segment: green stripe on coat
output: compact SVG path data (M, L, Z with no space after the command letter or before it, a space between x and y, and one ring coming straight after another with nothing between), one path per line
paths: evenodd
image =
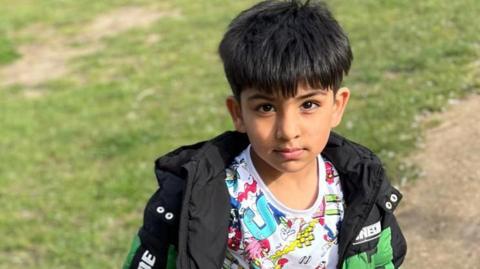
M342 269L374 269L378 268L389 269L394 269L393 261L393 250L391 244L391 229L387 228L381 232L379 240L377 246L377 250L375 254L371 255L364 252L358 254L347 258L342 265Z
M123 266L123 269L129 269L131 265L131 263L134 257L137 250L140 246L141 245L139 236L137 235L136 235L133 240L130 250L127 256Z

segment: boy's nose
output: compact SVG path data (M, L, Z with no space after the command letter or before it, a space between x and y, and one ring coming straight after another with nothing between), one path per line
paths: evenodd
M293 115L284 114L284 115L279 116L277 119L276 138L281 140L288 141L289 141L298 137L299 137L300 133L299 124L298 119Z

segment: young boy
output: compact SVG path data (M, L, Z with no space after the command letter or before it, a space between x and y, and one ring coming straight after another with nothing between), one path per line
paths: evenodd
M233 93L225 102L237 132L227 132L211 140L180 148L158 159L155 168L159 188L149 201L145 209L144 223L135 239L124 268L345 268L399 268L406 253L406 244L393 213L402 195L388 183L379 160L367 149L330 131L340 123L350 95L349 89L340 87L344 75L349 71L352 55L347 36L323 3L293 1L264 1L241 13L231 23L218 49Z

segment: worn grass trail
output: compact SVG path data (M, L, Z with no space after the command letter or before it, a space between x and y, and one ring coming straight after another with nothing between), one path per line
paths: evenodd
M438 119L441 124L427 131L424 147L418 152L412 155L412 161L417 162L424 172L422 177L417 181L409 183L404 190L404 200L397 214L409 244L409 251L404 268L477 268L480 263L480 247L478 243L480 239L480 207L480 172L479 168L480 158L480 124L480 95L474 95L450 107L445 113L437 114L428 120Z

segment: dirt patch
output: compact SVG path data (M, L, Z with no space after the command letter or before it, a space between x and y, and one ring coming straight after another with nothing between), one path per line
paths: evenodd
M434 116L434 120L440 120L441 124L427 132L424 147L411 160L420 165L424 173L422 178L404 187L402 191L405 197L397 213L399 221L408 241L408 254L403 268L411 269L422 268L478 268L480 261L480 200L480 96L476 95L452 105L448 111Z
M96 47L89 46L82 48L71 48L61 40L57 40L56 42L51 42L44 44L38 44L25 46L18 48L23 58L0 70L0 82L2 86L9 86L15 84L19 84L23 86L32 87L49 80L58 78L68 73L67 62L72 58L87 54L96 51Z
M53 29L44 29L37 25L30 29L36 33L40 32L48 34L48 38L43 38L40 43L23 46L17 49L23 57L11 64L0 69L0 86L8 86L17 84L29 88L33 88L41 83L67 75L69 71L68 66L68 61L73 58L89 54L103 48L102 39L108 37L114 36L131 29L139 27L146 27L163 17L177 17L181 14L177 11L161 11L148 9L140 7L123 7L98 17L91 22L87 24L80 34L72 38L66 38L57 34Z
M90 24L86 27L79 39L80 40L84 39L85 41L92 42L97 41L103 38L114 36L122 32L139 27L146 27L150 25L154 22L163 17L179 17L180 13L177 11L160 12L138 7L124 7L126 8L119 9L103 15L97 18Z

